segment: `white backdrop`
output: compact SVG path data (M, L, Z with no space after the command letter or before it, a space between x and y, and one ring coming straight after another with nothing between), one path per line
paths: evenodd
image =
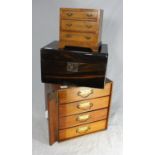
M122 75L122 71L123 67L122 62L123 51L122 53L123 43L123 26L122 22L123 18L123 0L57 0L33 0L33 51L32 55L33 61L33 78L32 76L33 84L32 88L33 94L32 101L33 105L33 155L95 155L122 155L122 92L123 94L122 85L123 78ZM113 95L111 107L109 123L109 127L107 131L97 133L77 138L63 142L55 144L51 146L48 145L48 133L47 122L44 116L44 86L41 82L40 67L40 48L45 45L54 40L59 40L59 7L93 8L102 9L104 10L103 25L102 42L108 44L109 54L108 68L107 73L107 77L113 80L114 84Z

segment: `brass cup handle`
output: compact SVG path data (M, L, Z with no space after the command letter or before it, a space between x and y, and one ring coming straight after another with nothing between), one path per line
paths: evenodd
M81 90L76 94L79 96L85 98L87 97L93 93L93 89L84 89L86 90Z
M88 126L85 126L77 128L76 133L82 134L88 132L91 128Z
M92 39L90 38L92 37L86 36L84 37L88 40Z
M71 38L73 36L70 34L66 34L67 39L68 38Z
M86 25L87 28L92 28L92 25Z
M69 27L71 27L73 25L71 24L65 24Z
M93 103L89 102L82 102L84 103L79 103L77 106L78 109L85 110L89 110L93 105Z
M74 14L72 13L67 13L67 16L72 16Z
M94 15L92 14L87 14L88 17L92 17Z
M84 114L86 115L81 115L76 118L76 121L83 122L88 120L89 118L90 120L90 115L88 114Z

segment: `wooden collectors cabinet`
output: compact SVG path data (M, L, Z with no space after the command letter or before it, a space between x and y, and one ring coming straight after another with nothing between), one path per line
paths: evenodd
M112 89L112 81L106 79L106 83L104 89L93 88L85 87L78 87L70 86L66 88L61 88L61 86L60 85L50 84L45 84L47 100L48 117L49 127L49 140L50 144L52 144L57 141L61 141L72 138L80 136L98 131L107 129L108 123L108 118L110 106Z
M60 36L59 38L60 42L59 46L60 48L64 48L66 46L72 46L83 47L92 49L92 51L97 52L101 43L101 37L102 31L101 33L102 26L103 10L92 9L88 9L70 8L61 8L60 11Z

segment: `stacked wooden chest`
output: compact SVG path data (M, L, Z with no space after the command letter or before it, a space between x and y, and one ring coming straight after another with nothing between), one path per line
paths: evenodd
M103 12L102 10L90 9L80 9L62 8L60 11L60 48L64 48L66 46L77 46L90 48L95 52L97 52L101 43L101 36L102 20Z
M110 105L112 89L112 81L106 79L105 89L101 89L86 87L80 87L70 86L62 88L61 85L50 84L46 84L46 89L49 89L48 93L46 94L48 97L47 103L47 107L49 112L49 126L50 140L50 144L52 144L56 141L61 141L75 137L98 131L107 129L108 124L108 120Z

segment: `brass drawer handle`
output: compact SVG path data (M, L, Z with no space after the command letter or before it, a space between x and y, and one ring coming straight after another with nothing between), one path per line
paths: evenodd
M93 15L94 14L89 14L88 12L87 17L92 17Z
M84 37L88 40L92 39L90 38L92 37L86 36Z
M84 103L79 103L77 106L78 109L85 110L89 110L93 105L93 103L89 102L82 102Z
M92 28L92 25L86 25L87 28Z
M73 36L71 34L67 34L65 35L67 38L71 38Z
M71 27L73 25L71 24L65 24L69 27Z
M85 90L81 90L76 94L79 96L85 98L92 94L93 93L93 89L83 89Z
M73 15L73 13L67 13L67 17L68 15L69 17Z
M80 134L88 132L91 128L88 126L83 126L85 127L81 127L77 128L76 133L79 133Z
M86 121L90 118L90 115L88 114L84 115L81 115L76 118L76 120L81 122Z

